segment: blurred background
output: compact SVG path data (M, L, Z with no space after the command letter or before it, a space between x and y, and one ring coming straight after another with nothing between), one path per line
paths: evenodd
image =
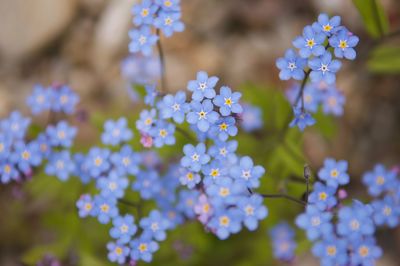
M373 49L383 44L400 48L400 38L374 39L366 32L361 16L350 0L319 0L290 1L256 0L182 0L183 19L187 30L162 40L166 56L166 72L169 91L184 89L188 81L194 78L197 71L202 70L220 77L220 83L244 92L249 102L260 105L271 103L270 97L279 97L290 84L279 80L275 62L291 44L292 39L301 33L304 26L314 21L320 12L341 16L343 24L360 37L357 60L345 62L338 76L337 86L342 90L347 98L344 117L323 120L324 128L308 131L299 145L301 153L313 169L318 169L326 156L349 160L353 194L366 196L358 178L378 161L389 167L400 164L400 65L388 69L370 61L374 56ZM36 82L46 86L56 83L69 84L81 97L80 108L97 121L124 116L133 120L141 106L131 101L127 91L128 82L121 74L121 62L128 54L128 31L133 27L130 9L137 0L0 0L0 118L6 117L12 109L21 109L28 115L25 99ZM105 244L108 240L106 228L93 221L77 219L74 204L80 194L87 191L76 179L63 184L53 178L41 176L25 185L0 186L0 265L34 265L46 255L60 258L61 265L107 265ZM282 265L272 259L267 232L268 226L277 222L280 216L290 219L300 210L293 206L293 212L272 213L271 208L286 208L285 202L272 201L270 205L270 216L260 229L260 233L242 233L223 242L204 232L199 224L191 223L174 232L155 257L153 265ZM399 265L400 230L379 232L379 242L386 252L379 265ZM391 32L400 29L400 2L396 0L381 0L382 5L388 18ZM95 123L82 123L77 146L83 148L96 141L99 127ZM318 265L306 251L309 245L301 239L299 256L291 265ZM259 157L262 163L265 159L267 171L269 161L260 154L255 154L258 138L269 138L268 131L261 136L251 136L243 150ZM264 121L268 128L268 114L264 114ZM302 164L297 162L298 172L302 172ZM257 91L257 97L252 96L253 90Z

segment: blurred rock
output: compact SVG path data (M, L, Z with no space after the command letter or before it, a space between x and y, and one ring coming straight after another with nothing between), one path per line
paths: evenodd
M76 0L37 0L33 1L15 0L2 0L0 3L0 15L1 19L0 28L0 55L5 59L11 61L23 59L32 55L52 42L65 30L73 19L76 11Z
M95 67L99 70L103 70L118 54L123 52L127 53L128 29L133 27L131 11L132 6L139 1L135 0L114 0L109 2L109 3L105 9L95 30L94 42L93 61Z

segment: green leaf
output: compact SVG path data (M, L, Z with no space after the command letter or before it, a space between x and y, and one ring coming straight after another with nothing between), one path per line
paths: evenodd
M400 73L400 47L390 46L380 46L375 49L371 54L370 58L367 64L369 70L374 72L381 73L388 73L393 74Z
M388 19L381 5L378 0L353 0L354 4L358 10L363 20L365 28L371 37L376 38L382 37L386 33L388 32L389 28L389 24Z

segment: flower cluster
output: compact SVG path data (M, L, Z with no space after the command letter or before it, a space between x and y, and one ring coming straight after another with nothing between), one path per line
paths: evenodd
M296 219L296 224L305 231L308 239L314 242L312 253L321 260L321 265L372 265L382 254L381 248L376 245L374 236L375 226L373 219L374 214L373 206L364 204L357 200L353 200L352 204L348 206L341 204L346 195L343 189L339 189L340 186L345 185L349 183L349 176L347 173L347 161L336 161L330 158L325 160L324 166L318 173L319 181L314 185L314 189L308 198L308 204L304 213L300 214ZM334 215L337 215L337 219L333 219Z
M387 170L382 164L377 164L373 170L364 174L362 180L364 184L368 189L368 193L374 198L371 203L373 211L373 220L376 226L383 226L385 225L391 228L396 227L400 221L400 191L399 189L400 181L397 177L395 170Z
M331 89L324 93L316 93L315 84L323 83L330 87L335 88L336 74L341 67L341 63L340 59L344 58L350 60L354 60L356 56L355 47L358 43L359 39L341 24L341 19L338 15L330 18L325 14L320 14L317 21L310 25L304 27L302 36L299 36L293 40L293 44L297 51L290 49L287 50L284 57L277 59L276 65L280 70L279 76L281 80L303 80L302 84L294 89L297 95L292 102L294 110L295 117L290 126L298 126L302 131L307 126L313 125L315 121L308 112L315 112L319 104L323 103L324 112L338 115L342 115L342 106L344 103L344 97L335 89ZM305 95L306 83L309 76L313 85L308 87L307 95Z
M30 107L33 114L36 115L45 111L62 112L67 114L71 114L74 112L76 104L79 102L79 96L69 87L65 85L54 85L46 88L39 84L34 86L33 93L27 98L26 103Z
M28 135L29 127L32 119L22 116L19 111L13 111L9 117L0 121L0 179L1 183L8 183L13 180L20 181L30 178L38 167L46 161L45 172L49 175L54 175L65 181L74 170L74 164L68 150L72 145L73 140L78 130L65 121L61 121L54 125L48 125L45 130L34 137ZM51 110L51 112L59 112L72 113L78 100L77 95L67 86L44 88L40 85L35 85L32 95L26 99L35 115L45 110Z
M132 8L132 12L134 16L133 23L138 27L128 32L131 40L129 47L130 52L135 53L140 52L146 56L150 56L152 53L153 47L157 42L160 37L157 31L162 31L166 37L171 37L174 32L181 32L185 29L183 22L180 20L181 16L180 0L144 0Z
M272 245L273 253L274 257L279 260L285 262L290 262L294 259L295 255L295 250L297 245L294 239L295 235L295 231L285 222L281 222L269 230L269 235L272 241Z

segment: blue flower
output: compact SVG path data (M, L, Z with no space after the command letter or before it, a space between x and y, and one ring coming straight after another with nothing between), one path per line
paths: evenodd
M229 210L220 209L218 213L215 214L209 223L209 225L213 230L219 239L224 240L228 238L230 234L234 233L238 233L241 229L241 216L240 212L236 209L227 209Z
M97 147L93 147L89 152L85 160L85 167L87 167L88 171L91 176L95 178L100 176L100 175L108 170L109 170L110 166L109 160L110 152L108 149L102 149Z
M27 98L26 102L27 104L30 108L33 114L36 115L51 108L52 99L53 95L51 94L52 90L51 90L40 85L35 85L32 94Z
M137 30L130 30L129 35L131 41L129 45L129 51L132 53L141 52L146 56L150 56L152 52L152 48L156 43L159 37L151 33L151 31L150 27L144 26Z
M382 255L382 249L378 246L375 243L375 239L371 237L370 238L360 239L353 244L353 251L351 255L351 265L364 265L366 266L375 265L375 261L381 257Z
M336 80L336 78L335 74L341 67L341 62L337 60L332 60L332 56L330 52L326 52L319 57L315 57L309 60L308 64L312 71L311 70L310 77L311 81L314 82L324 81L329 85L334 84Z
M140 224L141 228L144 230L143 234L149 235L158 241L162 241L166 239L166 232L164 232L168 229L169 225L169 221L165 218L163 216L158 210L154 210L150 212L149 216L141 219Z
M190 144L186 144L183 148L183 151L185 155L181 160L181 165L195 172L199 172L200 171L202 166L210 161L210 157L206 152L206 147L204 143L200 143L196 146L194 146Z
M236 204L239 194L247 190L239 183L228 177L221 177L215 180L215 182L206 187L206 192L210 199L211 204L215 207L221 207Z
M198 129L202 132L207 132L210 127L213 124L218 120L219 116L218 112L213 111L213 105L211 101L209 100L205 100L201 103L196 101L191 102L192 112L187 113L187 120L189 124L196 124Z
M240 209L243 215L244 219L244 224L249 230L253 231L257 229L258 225L258 220L261 220L268 216L268 210L263 204L263 199L260 195L254 194L249 197L240 197L237 203L238 208Z
M186 101L186 95L184 92L180 91L181 92L177 92L175 96L169 94L165 96L164 97L159 107L161 115L163 119L173 118L174 121L179 124L183 123L185 116L186 113L190 110L190 106Z
M107 145L107 144L110 145L115 146L123 142L129 141L132 137L133 135L132 131L128 128L127 127L127 122L126 118L122 117L115 121L109 120L107 120L104 124L104 131L101 137L103 143Z
M12 180L18 180L19 176L19 173L14 164L6 160L1 160L0 165L0 177L1 183L7 184L8 183Z
M312 85L306 85L304 89L303 95L304 105L305 110L309 111L310 112L317 112L318 108L319 105L322 97L321 92L316 86ZM298 106L302 105L299 101Z
M245 156L240 159L240 161L239 165L236 165L231 168L230 172L231 176L247 187L250 188L255 188L259 187L260 183L259 179L264 175L265 171L265 169L261 166L254 166L253 162L251 158L247 156Z
M304 130L307 126L311 126L315 124L315 119L308 113L303 111L301 107L293 107L293 110L295 118L293 119L289 125L291 127L297 126L301 131L305 131Z
M180 0L157 0L155 1L163 10L168 11L179 11L180 9Z
M239 120L240 125L245 132L252 132L259 129L263 127L262 113L261 109L259 107L250 105L251 104L243 104L243 112L240 114L241 120Z
M142 260L146 262L150 262L152 259L152 254L156 251L157 251L159 247L158 243L152 240L151 237L145 234L143 234L138 238L134 239L130 244L131 248L131 254L130 252L131 258L135 261Z
M306 59L302 58L297 55L293 49L289 49L285 52L285 56L282 58L278 58L276 61L276 66L280 69L279 78L282 80L288 80L292 78L296 80L302 80L305 76L304 68L306 67L307 63Z
M40 151L42 158L46 158L48 159L52 153L52 148L49 142L49 140L45 133L41 133L37 136L36 141L38 143ZM0 157L1 159L1 154Z
M215 180L220 178L221 177L227 176L228 172L228 169L218 160L213 160L212 162L204 166L203 165L202 171L204 175L203 183L207 186L215 182Z
M239 101L241 97L241 93L237 92L232 92L230 88L225 86L222 86L220 90L220 94L216 96L214 100L213 101L216 106L220 107L219 111L220 111L221 115L226 116L230 115L232 113L238 114L242 113L243 109L241 105L240 106Z
M110 219L114 218L114 217L118 216L118 209L116 205L116 199L112 197L106 197L108 198L98 195L94 197L94 203L96 210L94 211L94 215L97 216L98 220L101 224L105 224L109 223Z
M161 29L164 34L167 38L172 36L174 32L180 32L184 31L185 27L185 26L182 21L180 21L181 16L180 12L169 12L161 11L155 19L154 22L154 26L159 29Z
M79 216L82 218L89 216L94 216L94 203L90 195L88 194L83 194L79 199L76 204L77 209L78 207L79 212Z
M322 55L325 51L323 44L325 40L326 36L322 33L314 31L311 26L306 26L303 31L303 36L299 36L293 41L293 45L297 48L299 49L299 53L302 58L307 58L311 56L312 55L318 56Z
M160 191L161 187L160 186L159 177L157 172L153 170L148 170L150 171L141 171L137 174L136 181L132 184L132 188L134 191L138 191L143 199L149 199L156 196Z
M63 112L67 114L72 114L74 111L76 106L79 101L79 97L75 92L71 90L71 88L65 85L58 88L52 88L53 101L52 103L51 110L55 112Z
M31 169L31 167L39 166L42 160L40 152L39 145L34 141L30 142L29 144L25 144L25 143L21 141L14 144L14 151L11 155L10 157L12 162L16 164L17 165L19 170L20 170L24 173L28 173Z
M46 129L46 135L48 136L48 140L50 144L50 145L55 146L67 147L71 147L74 139L77 133L77 129L75 127L69 126L69 124L65 121L59 121L56 126L52 125L49 125Z
M329 18L327 14L323 13L318 16L318 21L313 23L312 26L315 32L321 32L328 36L337 33L335 32L341 28L340 26L341 20L340 16L335 16L331 18Z
M155 85L146 85L145 88L146 94L144 98L145 105L146 104L150 106L154 106L154 102L158 94Z
M110 158L111 161L117 172L121 175L135 175L138 173L139 169L139 164L141 161L140 155L137 153L135 153L129 145L124 145L119 152L113 153Z
M365 205L360 202L355 201L352 206L343 207L339 210L338 214L339 220L337 224L337 233L341 236L354 240L362 236L369 236L374 233L375 229L371 216L373 210L371 206Z
M396 176L395 172L388 170L381 164L377 164L372 171L368 172L363 175L362 180L363 184L368 187L368 193L372 196L379 196L382 192L391 190L392 189L396 186L395 181L396 180Z
M149 25L153 23L154 19L154 17L153 17L156 12L158 8L157 6L153 4L153 1L149 0L143 0L142 2L133 6L132 11L133 17L134 15L133 21L135 25L139 26L143 24L145 24Z
M53 175L57 176L60 180L65 181L69 178L70 175L74 173L75 167L75 163L72 159L69 151L65 150L62 151L57 153L53 153L49 160L49 162L46 167L45 171L47 175Z
M374 210L373 217L373 219L376 225L381 226L385 224L387 224L390 228L394 228L395 227L399 224L400 212L400 205L399 205L397 200L392 196L387 195L381 200L376 200L372 202L372 206Z
M337 204L337 201L335 195L336 189L332 187L328 186L326 186L320 182L316 182L314 185L314 189L312 193L309 195L308 199L308 203L314 205L322 211L329 209L333 207Z
M201 101L204 97L207 98L211 99L215 97L216 93L214 89L214 88L217 83L219 79L214 76L210 77L209 78L207 73L203 71L199 71L197 74L196 80L192 80L188 82L187 86L188 90L193 92L192 97L193 100L197 101Z
M209 148L208 154L215 159L223 161L226 160L231 163L235 163L237 161L237 157L235 152L238 146L238 142L234 140L226 142L215 142L217 143Z
M331 222L332 214L328 212L321 212L317 207L312 205L308 205L305 213L300 214L296 219L296 225L306 231L307 237L310 240L315 240L321 237L326 236L332 233L333 229Z
M155 127L150 130L150 136L153 137L154 141L154 146L157 147L161 147L164 145L171 145L175 144L175 135L174 137L175 129L175 125L171 123L166 122L162 120L156 123Z
M348 162L343 160L339 161L335 161L335 160L331 158L327 158L324 162L324 167L319 170L318 175L320 179L325 181L327 185L336 189L337 189L339 185L344 185L349 183L350 176L347 174Z
M269 234L272 241L273 253L275 258L286 262L290 261L294 258L295 254L296 242L294 241L295 231L285 222L281 222L269 230Z
M179 177L181 184L186 186L190 189L193 189L201 180L201 178L199 174L191 171L185 170L187 169L182 169L180 174Z
M167 229L174 229L179 225L180 225L184 222L184 218L182 214L179 213L176 209L176 207L168 206L167 207L163 207L163 209L162 213L167 220L168 218L169 224L169 228Z
M73 158L75 163L75 168L74 175L79 177L81 179L82 183L86 184L90 182L91 178L88 167L87 168L86 162L86 158L83 154L79 153L75 154L74 154Z
M113 219L113 226L110 230L110 236L115 239L118 240L118 243L125 244L129 243L131 239L131 237L135 234L137 230L137 226L134 223L134 216L128 214L124 216L118 216Z
M184 214L187 218L191 219L195 218L195 214L194 210L195 204L199 198L200 192L196 190L183 190L179 192L179 198L177 206L177 210Z
M333 87L334 88L330 88L324 93L323 100L323 109L324 113L329 114L333 114L337 116L339 116L343 114L343 106L345 103L345 97L340 91Z
M97 188L101 191L101 195L105 197L109 197L122 198L124 195L125 190L127 187L129 183L129 181L126 177L120 176L115 171L111 171L108 175L107 177L102 177L97 180Z
M4 134L0 132L0 160L7 159L9 156L11 152L11 150L12 140L10 136L4 135Z
M318 257L320 260L320 266L324 266L347 265L349 259L347 249L347 241L343 239L334 237L329 237L321 241L316 242L312 248L312 252L314 256Z
M125 264L130 252L130 249L122 244L122 243L109 242L107 245L107 248L109 252L108 255L108 259L112 262L114 262L120 264L120 265Z
M220 141L225 141L227 140L229 136L236 136L238 131L237 127L235 125L236 121L234 117L228 116L230 117L223 117L221 118L211 127L210 132L211 136L216 136L218 137Z
M136 122L136 128L140 131L144 133L149 133L152 126L155 121L156 117L156 109L152 109L149 111L150 110L145 110L141 111L140 115L140 119L137 121Z
M332 36L329 40L329 44L334 48L334 52L335 56L339 58L343 58L343 57L350 60L354 60L356 57L356 52L354 48L358 43L360 39L356 36L350 33L347 29L344 29L339 31L336 35Z
M8 119L0 120L0 128L4 135L10 137L11 139L18 140L24 138L27 129L30 124L30 119L22 116L19 111L14 111L9 115Z

